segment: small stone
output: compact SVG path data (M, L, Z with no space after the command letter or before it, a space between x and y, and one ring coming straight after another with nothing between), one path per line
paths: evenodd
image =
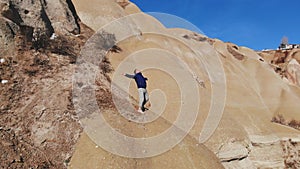
M19 155L18 154L15 158L15 161L18 162L22 162L22 157Z
M0 63L4 63L5 61L5 59L1 58L0 61Z
M1 83L4 84L8 83L8 80L2 80Z

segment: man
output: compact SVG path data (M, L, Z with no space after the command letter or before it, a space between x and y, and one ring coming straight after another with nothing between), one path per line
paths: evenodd
M122 74L125 76L129 78L135 79L136 84L138 89L139 97L139 107L138 112L143 114L145 110L145 108L144 106L149 99L149 97L148 93L146 89L147 85L147 82L145 81L149 80L143 76L140 70L136 69L134 71L134 75L126 74L128 73Z

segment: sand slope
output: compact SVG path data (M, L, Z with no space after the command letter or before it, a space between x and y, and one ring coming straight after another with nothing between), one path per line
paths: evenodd
M298 139L300 132L291 128L271 123L271 119L277 114L282 114L285 118L300 120L299 108L300 89L285 82L276 74L270 65L253 50L217 40L203 39L205 37L186 30L178 29L166 29L157 21L151 17L141 15L141 16L125 18L126 27L108 26L104 27L105 31L115 34L117 45L123 50L119 53L109 53L107 57L114 71L109 74L113 82L124 91L130 93L132 105L136 105L137 93L134 83L119 74L126 72L132 72L134 68L140 68L149 79L149 89L151 106L149 112L144 115L139 115L135 112L120 114L113 109L104 110L106 117L112 126L122 132L133 137L149 137L159 134L175 123L177 118L181 117L180 108L186 116L186 124L179 128L185 132L190 121L195 122L187 137L178 145L168 152L159 156L146 159L125 159L109 153L98 147L84 134L78 144L77 149L72 159L70 168L181 168L222 168L219 161L227 168L281 168L285 166L281 144L281 140L288 138ZM113 20L127 15L126 11L112 1L84 2L85 6L81 5L84 1L76 0L74 2L82 21L96 30ZM204 144L199 144L199 137L208 136L215 126L216 130L213 134ZM153 122L142 124L131 123L134 119ZM224 104L224 114L217 113L208 113L212 110L217 111L222 109ZM97 3L104 8L98 11ZM196 117L190 116L194 112L198 113ZM126 118L132 118L129 123ZM242 146L244 151L239 151Z

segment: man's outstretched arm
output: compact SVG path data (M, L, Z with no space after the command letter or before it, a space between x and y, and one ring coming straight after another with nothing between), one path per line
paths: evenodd
M130 75L130 74L125 73L123 74L125 77L132 78L133 80L134 76L135 75Z

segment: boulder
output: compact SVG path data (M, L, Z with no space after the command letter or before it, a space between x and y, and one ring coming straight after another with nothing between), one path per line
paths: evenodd
M5 18L0 18L0 46L1 54L4 55L6 54L2 52L6 52L9 48L10 50L14 44L14 37L15 31L14 33L12 26L15 24L11 23L8 23L10 22L4 19Z
M19 26L33 27L33 34L41 33L47 35L49 38L53 33L66 35L71 33L74 34L80 34L80 27L78 23L79 19L75 11L75 8L70 0L63 1L59 0L30 1L8 0L0 0L0 10L2 16L7 19Z
M69 0L61 1L63 0L45 0L43 5L54 30L54 32L60 34L58 33L68 34L66 33L79 34L80 32L80 28L78 24L78 17L72 2Z
M218 156L222 163L223 162L228 162L236 160L241 160L248 157L249 152L247 148L241 144L239 143L228 143L223 146L218 153Z
M294 59L293 59L288 63L286 71L287 77L292 84L300 86L300 64Z

